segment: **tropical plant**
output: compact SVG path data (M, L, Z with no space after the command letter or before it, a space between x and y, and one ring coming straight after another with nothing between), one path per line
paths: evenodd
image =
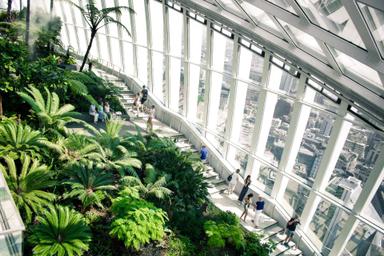
M70 104L66 104L60 107L60 101L59 97L56 93L52 93L47 89L45 87L46 95L46 101L40 91L33 86L29 86L29 89L24 89L29 93L21 92L18 93L31 107L34 112L37 116L43 129L47 129L54 134L56 134L61 131L62 132L67 133L66 124L73 122L79 123L83 123L81 120L74 118L75 112L72 111L76 108Z
M139 198L131 193L127 193L123 191L120 196L113 200L113 203L111 209L115 216L111 224L111 229L110 234L111 236L123 241L124 245L128 248L132 248L136 250L139 250L141 246L153 241L161 241L165 234L164 228L165 222L168 218L166 213L149 202Z
M141 168L141 161L136 158L136 153L128 150L124 145L125 143L125 137L120 136L120 132L122 128L122 124L121 121L115 120L110 120L106 122L106 130L101 130L97 133L95 138L101 146L105 165L107 169L113 170L117 170L121 176L125 176L127 173L134 176L138 176L134 168Z
M88 57L90 51L95 37L99 29L111 23L113 23L119 26L125 30L130 37L130 33L127 27L119 21L114 18L111 14L113 14L117 16L121 15L121 10L127 10L133 12L131 8L123 6L119 6L108 8L98 9L96 4L94 0L88 0L88 3L83 7L76 4L69 0L65 0L75 6L81 13L88 25L91 33L89 43L82 63L80 69L82 71L87 61Z
M23 153L27 153L35 157L46 153L48 149L52 149L59 152L60 148L56 144L49 141L42 135L40 131L33 129L27 125L22 124L18 124L15 120L10 119L6 119L5 121L0 122L0 155L7 155L13 158L17 158Z
M114 180L110 173L106 173L101 169L91 162L86 165L76 165L72 166L70 170L66 173L70 180L63 182L70 186L70 190L64 194L64 198L78 198L82 203L82 213L89 207L93 207L95 205L103 209L102 201L105 199L107 191L113 190L116 188L113 184Z
M34 245L33 252L34 255L42 256L65 255L81 255L89 249L89 244L91 240L91 234L90 230L81 214L67 207L61 206L50 206L49 208L43 211L42 215L37 217L37 225L32 226L32 231L29 240L32 245Z
M64 162L69 166L76 164L87 164L90 162L101 162L103 158L100 145L95 141L89 137L81 134L70 133L67 137L60 137L56 143L60 150L60 154L59 159Z
M5 163L4 165L0 163L0 169L4 176L10 190L15 203L28 223L32 221L32 214L40 212L41 208L51 203L56 197L53 193L47 192L44 190L56 184L52 177L52 173L46 165L42 165L36 160L23 153L19 160L15 160L8 156L4 156L3 159Z
M137 189L141 196L145 199L146 199L152 196L155 197L159 199L163 199L168 196L172 193L172 191L165 187L166 181L166 180L164 176L160 178L156 181L152 183L153 182L150 182L145 185L143 184L139 178L131 176L126 176L121 179L123 185L132 187L135 189Z
M245 237L246 243L246 245L243 253L242 256L251 256L255 255L262 256L266 256L271 255L271 253L275 250L276 246L274 242L270 240L266 240L263 242L262 238L263 238L261 234L248 232Z
M61 32L62 23L59 17L52 17L44 24L42 26L38 34L38 38L37 39L34 43L35 51L34 53L39 57L49 56L48 55L54 52L54 47L56 46L62 49L62 43L60 39L60 30Z
M245 245L244 232L239 224L235 225L231 225L226 223L218 223L214 221L210 220L205 222L204 226L205 232L208 238L208 246L216 248L224 248L227 243L233 245L238 250L243 249Z
M196 249L192 242L186 237L184 236L176 236L175 234L171 234L168 238L168 243L167 256L191 256L196 255L195 249L196 251Z

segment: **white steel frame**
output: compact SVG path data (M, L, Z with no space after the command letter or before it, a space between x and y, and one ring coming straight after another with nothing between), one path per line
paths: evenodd
M380 232L384 233L384 226L379 226L361 216L362 211L370 202L384 178L384 145L376 164L352 210L348 208L324 194L325 188L347 137L349 129L354 121L348 110L352 100L363 96L367 101L358 101L361 105L380 114L384 113L384 101L375 94L340 74L340 71L335 70L312 58L307 54L299 49L293 49L294 42L286 42L239 18L219 8L215 8L203 1L197 0L188 1L180 0L183 7L183 40L184 54L182 58L184 69L184 98L183 115L194 124L195 120L190 110L196 108L194 99L189 99L189 95L194 88L190 88L190 67L194 64L190 62L190 18L187 14L187 9L190 8L211 18L207 22L207 65L199 67L206 70L206 97L204 115L206 125L209 118L209 102L214 95L210 95L210 91L212 67L212 30L210 24L217 21L235 30L233 52L229 106L226 133L220 135L225 143L223 157L228 156L231 147L243 150L236 140L236 136L233 132L241 119L237 115L242 114L243 104L236 104L244 100L245 94L237 92L241 80L237 78L239 70L239 38L245 36L264 45L264 63L261 82L259 86L261 90L258 109L256 118L263 121L256 123L253 131L251 149L247 152L250 158L244 175L251 173L253 177L257 175L259 166L265 162L263 155L272 120L270 112L275 100L280 94L269 83L271 79L271 59L275 51L281 55L289 57L291 61L307 68L301 72L298 95L294 98L292 118L289 128L285 146L279 166L275 168L277 176L271 194L269 198L277 204L282 200L288 181L292 180L310 189L310 194L302 215L302 225L301 229L305 234L319 203L323 199L327 200L338 207L344 209L350 214L348 219L331 250L330 255L336 256L341 254L359 222L363 222L375 228ZM342 98L329 141L312 188L292 174L292 168L304 134L307 121L312 108L311 103L314 97L314 93L307 90L306 80L309 72L314 74L344 93L348 98ZM329 61L332 56L329 51L328 45L338 48L342 47L345 52L378 71L382 71L383 61L376 58L368 59L379 52L372 47L376 44L371 37L364 38L364 43L368 48L368 53L338 37L324 31L305 20L294 0L289 0L300 17L284 12L274 5L266 1L245 0L268 12L270 16L277 17L316 37ZM149 2L154 0L145 0L145 11L147 18L147 35L149 88L153 91L152 84L152 37ZM165 40L163 52L166 59L166 77L169 76L169 28L168 6L163 2L163 10ZM130 15L133 51L134 75L137 76L137 51L135 15ZM383 9L381 0L359 0L361 2ZM167 107L174 92L169 91L169 77L166 80L166 99L165 104ZM356 8L354 1L343 1L353 14ZM119 44L112 47L118 47L122 57L122 65L124 65L124 54L121 40ZM360 27L362 21L354 16L353 21L356 27ZM362 37L366 36L367 31L364 27L358 30ZM67 27L71 22L66 20L65 13L61 13ZM207 133L216 134L205 125L204 130ZM127 0L127 4L134 9L133 0ZM62 31L66 33L69 41L69 29ZM235 0L236 4L241 6L241 1ZM86 34L86 27L83 20L84 33ZM97 53L100 57L100 47ZM338 64L333 60L333 66ZM355 92L348 91L355 88Z

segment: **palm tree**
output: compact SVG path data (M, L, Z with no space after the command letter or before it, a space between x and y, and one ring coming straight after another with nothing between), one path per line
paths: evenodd
M68 133L65 125L72 122L81 123L83 124L84 122L80 120L73 117L78 113L72 111L76 108L70 104L66 104L60 107L60 101L59 96L54 92L51 93L46 87L45 89L47 96L45 101L43 96L39 90L32 86L29 86L29 89L24 89L29 93L21 92L17 93L30 105L32 109L38 117L40 123L44 129L49 128L53 133L57 133L57 131L62 131Z
M73 167L68 174L70 180L63 183L70 185L71 188L70 191L64 194L64 198L77 198L81 201L83 206L82 211L84 211L89 207L96 205L101 208L103 208L102 201L105 197L107 191L117 189L113 184L114 180L111 173L106 173L101 169L96 166L92 162L87 165L78 165Z
M34 130L27 125L19 124L14 120L10 119L6 119L6 120L0 123L0 155L8 155L16 158L22 153L27 153L33 156L35 156L46 152L43 152L47 149L52 149L59 152L60 148L56 144L49 141L42 135L40 131Z
M6 164L4 165L0 163L0 169L3 174L11 192L13 198L17 206L28 223L32 220L32 214L40 212L41 208L49 204L57 197L52 193L44 191L55 184L51 177L51 172L52 173L46 165L40 165L38 161L25 154L23 154L20 159L20 163L8 156L3 157Z
M45 256L58 255L81 255L88 250L91 239L91 231L81 214L67 207L61 206L51 206L44 211L42 215L37 217L37 225L33 226L30 238L29 239L32 245L34 245L33 251L33 255Z
M108 8L98 9L94 0L88 0L88 4L86 4L84 8L74 3L70 0L64 0L70 3L76 7L81 13L88 25L91 32L90 39L80 70L81 72L85 65L95 37L99 29L107 25L107 24L114 23L121 27L130 35L130 33L126 26L119 21L109 15L114 14L117 16L121 15L121 11L125 9L131 12L135 12L131 8L123 6L119 6Z
M145 186L139 178L131 176L126 176L121 179L121 183L126 186L128 186L138 191L142 196L145 199L151 196L153 196L159 199L163 199L168 196L172 193L172 191L165 187L166 181L165 177L164 176L160 178L156 181L152 183L153 182L149 182Z
M84 135L78 134L71 134L66 138L62 137L58 139L57 144L60 149L60 155L59 160L66 162L67 165L70 166L74 164L86 164L90 162L101 162L103 159L102 149L98 143L90 138Z
M137 154L133 151L129 151L124 145L126 142L126 138L119 135L122 128L122 123L117 120L110 120L106 122L106 130L101 130L97 133L95 138L100 145L102 149L104 160L105 165L107 169L116 170L120 173L121 176L125 176L126 172L133 176L137 176L136 172L134 168L141 168L141 161L136 158Z

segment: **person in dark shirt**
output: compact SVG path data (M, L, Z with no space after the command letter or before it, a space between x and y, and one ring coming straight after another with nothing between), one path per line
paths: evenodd
M240 193L238 200L240 204L242 203L245 196L251 183L251 175L248 175L245 180L244 183L243 187Z
M296 216L290 219L287 224L286 228L286 232L287 236L286 237L283 241L284 246L285 245L288 245L289 241L293 238L294 233L296 229L296 226L300 224L300 221L297 215Z
M141 97L140 102L142 107L144 108L144 104L147 100L148 96L148 90L147 90L145 85L143 85L141 93Z
M202 145L202 147L200 151L200 158L202 162L206 162L207 161L208 151L208 150L205 145Z

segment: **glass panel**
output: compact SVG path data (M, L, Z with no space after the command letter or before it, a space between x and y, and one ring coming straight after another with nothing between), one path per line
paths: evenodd
M101 49L99 53L101 55L99 56L102 60L106 61L110 61L109 57L108 48L107 38L105 34L103 33L98 33L97 35L99 44Z
M290 100L282 97L278 97L277 101L274 108L274 112L271 126L264 155L267 161L277 167L280 162L283 150L284 149L290 122L291 118L291 112L293 108L293 102Z
M206 93L206 89L205 85L206 81L206 70L204 69L200 69L200 73L198 91L197 111L197 120L196 120L199 124L203 124L205 123L204 116L206 102L205 101Z
M120 20L122 24L124 24L127 29L128 29L131 34L132 32L130 16L131 15L129 11L130 10L122 9L121 12ZM123 40L132 41L132 39L126 31L125 29L121 29L122 33L122 38ZM118 5L121 6L128 7L128 1L124 0L118 0ZM134 13L133 15L135 15Z
M367 205L363 210L363 215L368 219L372 221L379 226L383 228L384 228L384 180L383 180L380 185L375 194L370 204ZM375 160L377 159L378 155L378 150L372 154L371 157Z
M223 135L224 137L225 131L226 123L228 111L229 98L230 90L231 77L227 75L224 75L223 78L221 90L220 94L219 111L218 109L216 128L216 132Z
M344 211L336 206L325 200L322 200L319 204L313 217L309 225L309 230L307 231L309 236L317 247L322 250L323 254L328 255L332 247L334 242L338 236L346 221L349 215Z
M335 49L334 50L336 54L334 56L338 63L342 65L343 69L343 72L348 76L349 76L353 78L362 79L382 89L382 85L378 72L364 64L353 58Z
M148 83L148 52L146 48L142 47L137 47L137 54L138 72L138 77L146 86Z
M341 0L296 0L301 6L304 10L311 22L351 42L361 47L366 48L360 36L347 11L343 5Z
M134 70L133 61L133 49L132 44L127 42L123 42L123 51L124 55L123 59L124 63L124 72L128 74L133 75Z
M164 95L165 97L164 90L164 77L165 79L164 72L164 57L162 53L154 52L153 51L152 58L153 88L153 93L155 97L163 103L164 103Z
M270 2L271 2L276 5L294 14L297 14L293 8L288 2L287 0L266 0Z
M238 15L243 15L242 13L234 3L234 1L232 0L220 0L220 3L223 3L224 6L228 11Z
M269 167L261 164L261 165L257 179L257 183L258 183L256 186L261 189L266 193L269 195L271 194L276 177L277 176L276 171Z
M163 51L164 30L163 29L163 18L162 5L160 2L154 1L149 1L150 5L151 24L152 34L152 48L156 50Z
M182 56L183 36L183 17L182 13L176 11L168 7L169 13L169 51L171 55L180 57Z
M138 44L143 45L147 45L147 34L146 21L146 17L144 5L145 1L134 1L135 18L136 26L136 39Z
M308 102L315 105L316 105L321 108L328 111L336 114L338 107L340 106L322 94L318 92L315 93L314 102ZM307 86L306 89L307 90L313 90L312 88ZM305 97L304 100L305 101L306 101Z
M81 53L85 54L86 49L88 45L87 46L87 41L85 33L88 32L82 28L78 28L77 31L78 31L78 35L80 43L80 48L78 49ZM93 47L96 47L94 44Z
M384 137L376 131L355 123L351 127L347 138L329 182L326 191L339 199L343 200L345 206L352 208L361 192L363 187L377 160L377 156L380 150L380 145L384 142Z
M373 36L380 51L382 56L384 57L384 12L381 10L379 10L358 2L358 4L361 10L371 32L372 36Z
M111 44L111 48L112 56L111 60L113 64L119 67L121 67L121 56L120 47L120 43L118 39L114 38L111 37L110 40Z
M274 34L276 34L280 37L282 37L281 33L280 33L278 28L274 23L272 19L270 18L269 17L266 12L262 10L247 2L243 2L242 5L246 11L250 14L250 16L254 18L256 23L258 24L260 23L268 28L269 28L275 31L268 31Z
M279 21L286 31L293 36L297 43L299 48L303 48L303 50L307 50L306 49L310 51L310 54L314 54L315 56L320 57L323 61L325 58L325 56L316 39L312 36L296 28L281 20L279 20Z
M251 146L252 136L255 124L257 120L256 121L256 116L258 105L258 103L260 92L258 89L252 86L248 86L245 105L242 123L239 142L241 146L249 150L250 150Z
M115 37L118 37L118 31L117 24L113 23L109 23L107 26L108 30L108 35ZM108 8L115 7L114 1L104 1L105 5L105 8ZM116 20L117 18L116 14L112 12L109 15Z
M184 70L184 63L181 64L180 76L180 80L179 95L179 112L180 114L184 114L184 104L185 100L184 93L185 87Z
M373 256L378 255L384 255L384 245L383 241L384 239L384 235L378 231L366 224L359 222L359 223L354 232L352 236L349 240L344 251L345 254L350 255L356 256L363 255L369 255Z
M332 128L335 120L335 116L330 114L326 112L315 109L311 109L306 128L303 137L295 163L293 170L295 174L305 179L312 185L315 177L317 173L322 158L327 145Z
M288 205L292 208L293 213L289 213L293 216L295 214L300 216L302 214L303 210L308 198L310 191L298 183L294 182L296 181L289 180L286 190L284 194L284 203Z
M221 156L223 156L223 155L224 149L223 151L224 145L224 141L222 137L212 133L208 132L206 132L206 136L209 141L214 147Z

